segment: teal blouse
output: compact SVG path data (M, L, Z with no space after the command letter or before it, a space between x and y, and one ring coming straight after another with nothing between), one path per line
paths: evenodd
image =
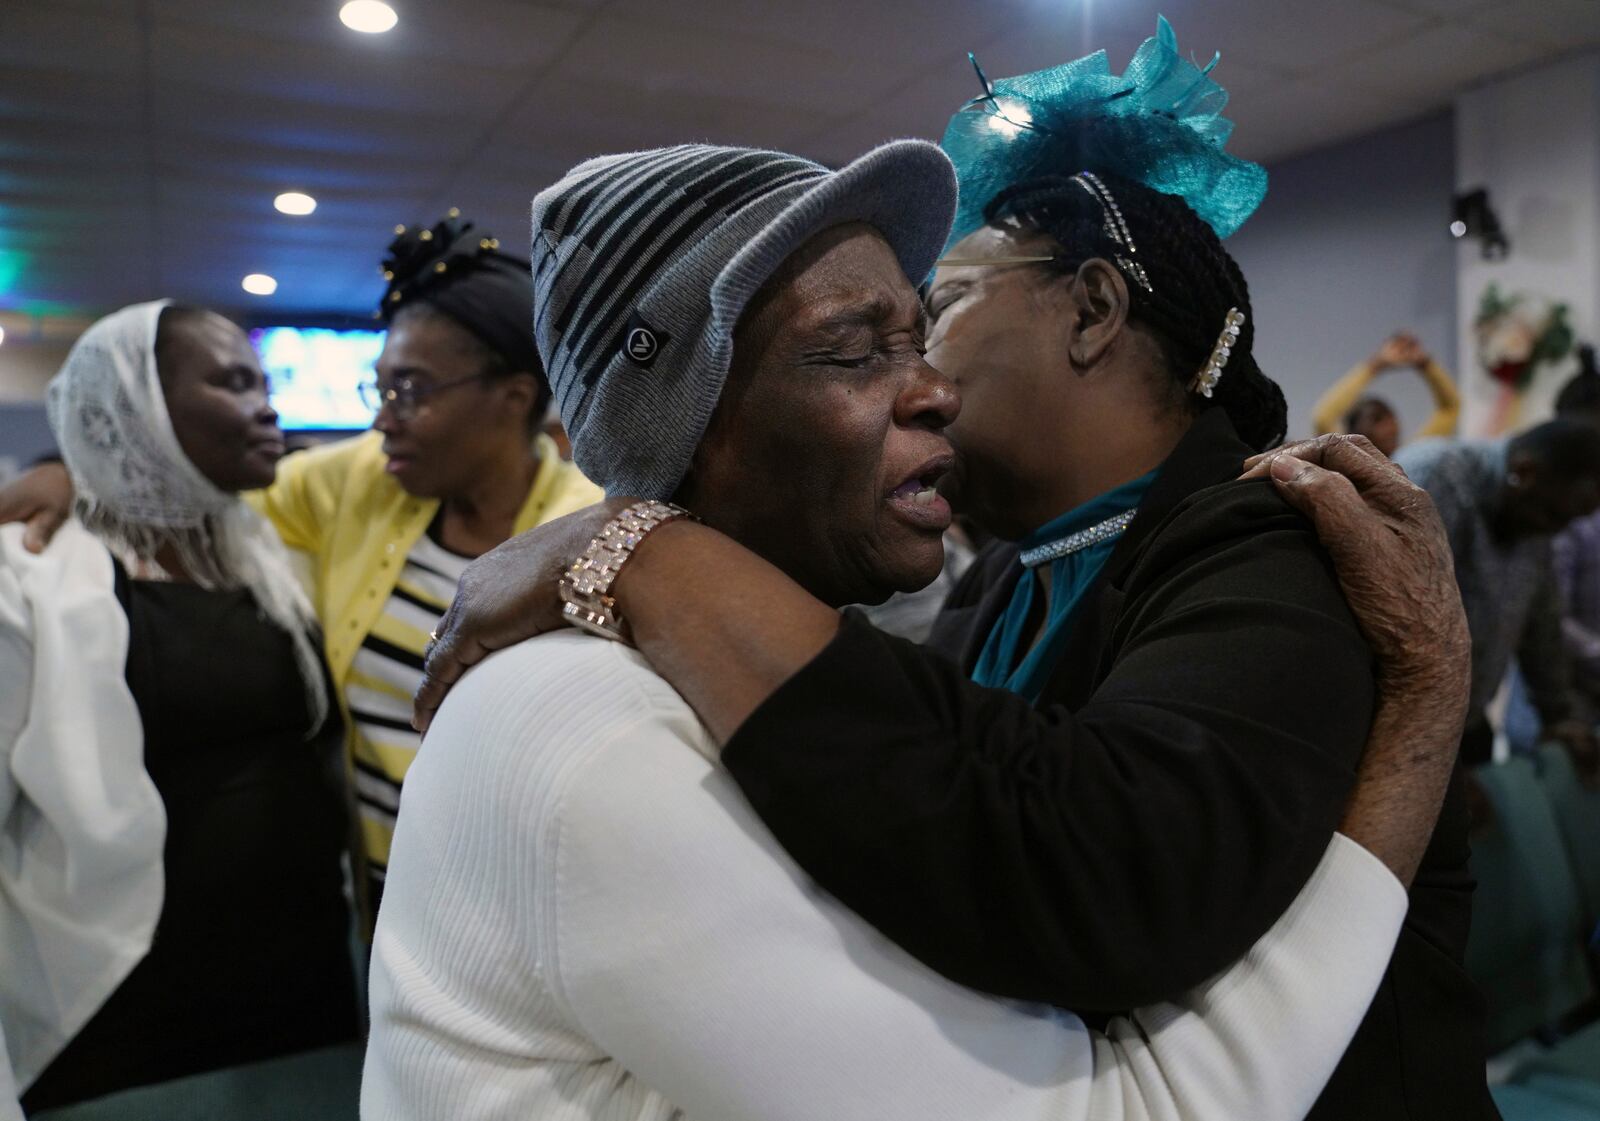
M1084 546L1049 561L1052 595L1040 640L1019 659L1036 596L1045 594L1037 568L1025 568L1008 606L989 635L972 674L977 684L1008 689L1036 703L1063 653L1075 610L1114 550L1122 528L1114 527ZM1134 511L1157 475L1152 472L1102 494L1042 526L1021 542L1023 552L1046 547Z

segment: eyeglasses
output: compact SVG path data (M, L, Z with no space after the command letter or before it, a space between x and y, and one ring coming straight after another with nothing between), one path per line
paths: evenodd
M935 268L956 267L1001 266L1055 262L1062 259L1059 255L1027 255L1023 256L991 257L944 257L935 262ZM932 276L918 288L918 296L926 307L932 292Z
M402 377L387 387L380 386L375 378L364 381L357 387L364 404L376 413L388 406L397 420L409 420L417 414L419 406L432 396L442 391L485 378L486 374L482 372L438 384L418 385L409 378Z
M974 258L947 257L936 261L936 267L964 267L1053 262L1058 259L1056 255L1046 255L1042 256L1026 256Z

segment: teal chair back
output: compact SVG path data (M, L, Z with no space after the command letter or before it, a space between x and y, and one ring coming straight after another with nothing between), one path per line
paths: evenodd
M1541 783L1552 807L1575 876L1585 914L1592 931L1595 923L1600 923L1600 790L1590 789L1581 782L1566 750L1554 743L1540 747L1538 758Z
M130 1090L35 1115L34 1121L358 1121L363 1049L360 1044L349 1044L207 1073Z
M1600 1102L1585 1099L1583 1092L1588 1084L1567 1081L1557 1085L1545 1083L1500 1085L1492 1088L1492 1095L1504 1121L1600 1121Z
M1560 830L1530 758L1516 757L1503 764L1479 768L1474 772L1488 796L1495 818L1473 834L1472 868L1478 879L1467 958L1468 968L1489 1003L1489 1048L1496 1051L1555 1021L1590 998L1593 992L1583 953L1583 909Z

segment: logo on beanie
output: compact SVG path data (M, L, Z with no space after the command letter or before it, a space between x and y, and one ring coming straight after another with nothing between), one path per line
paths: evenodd
M649 329L643 327L633 328L629 335L627 347L629 355L633 359L642 363L646 363L653 359L659 347L656 337Z
M650 368L662 347L669 341L669 336L646 323L636 311L629 319L624 329L622 348L627 357L635 363L646 368Z

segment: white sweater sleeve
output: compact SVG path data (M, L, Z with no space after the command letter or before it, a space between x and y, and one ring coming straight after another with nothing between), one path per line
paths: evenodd
M601 748L566 791L537 902L553 992L586 1036L696 1121L899 1121L1002 1119L1163 1119L1288 1121L1306 1114L1351 1039L1377 989L1406 909L1406 892L1382 864L1350 840L1337 836L1297 901L1242 961L1176 1003L1142 1009L1100 1036L1069 1015L985 997L937 977L810 883L770 836L725 774L695 752L682 729L662 722L635 727L627 744Z

